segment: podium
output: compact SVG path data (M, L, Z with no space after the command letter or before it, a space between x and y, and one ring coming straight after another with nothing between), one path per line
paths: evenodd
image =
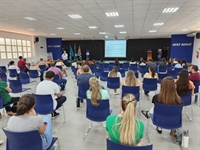
M149 58L152 58L152 51L147 51L147 60L148 62Z

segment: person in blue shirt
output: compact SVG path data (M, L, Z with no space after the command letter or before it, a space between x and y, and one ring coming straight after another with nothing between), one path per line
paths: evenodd
M181 61L179 60L177 60L177 64L173 67L176 68L183 68L182 64L181 66Z
M157 64L156 66L156 63L152 62L154 60L151 58L148 59L147 69L148 71L148 68L152 66L152 67L156 68Z

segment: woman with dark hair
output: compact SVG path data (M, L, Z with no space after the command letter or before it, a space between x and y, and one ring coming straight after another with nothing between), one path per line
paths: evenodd
M148 71L144 76L144 78L154 78L158 79L158 76L156 72L155 73L155 68L152 66L151 65L148 69L149 73ZM145 95L148 96L150 95L148 95L149 91L144 91Z
M158 65L161 66L167 66L168 62L167 64L166 58L162 58L162 62Z
M131 62L130 60L129 65L133 64L137 64L136 63L134 58L131 58Z
M192 90L192 95L194 95L194 89L195 87L192 81L189 80L189 74L187 70L182 70L180 73L180 75L178 79L176 80L175 81L175 85L177 92L179 95L180 96L186 96L189 90Z
M118 58L116 58L114 64L117 66L120 64Z
M102 57L99 62L100 64L104 64L104 59Z
M171 58L168 60L168 64L173 65L174 64L173 59L174 58Z
M141 65L145 64L146 65L144 60L142 56L139 61L139 65L140 65L143 64Z
M159 94L154 95L153 100L152 98L152 102L155 106L155 103L159 103L167 105L181 105L183 103L181 99L176 91L174 84L174 79L171 77L167 77L163 79L161 83L160 92ZM150 114L153 114L154 106L149 110L151 111L145 111L143 110L141 111L146 118L148 119L150 118ZM158 127L156 129L159 134L163 133L162 132L162 129ZM172 136L174 135L175 131L176 130L172 130L170 134Z
M183 68L182 64L181 66L181 61L179 60L177 60L177 62L175 66L173 67L176 68Z
M183 58L181 65L183 66L187 66L187 61L184 59Z
M14 61L10 61L9 64L8 70L9 69L15 69L17 72L17 76L19 77L20 70L19 67L16 66ZM16 80L18 78L16 77L10 77L10 74L8 78L10 80Z
M43 150L49 149L50 144L51 146L52 140L52 131L51 118L48 116L44 117L43 119L37 115L34 109L35 105L35 100L34 96L30 94L26 94L21 97L18 104L18 108L15 116L12 116L9 120L7 125L7 129L10 131L15 132L25 132L37 130L41 135L41 139L43 143ZM51 147L50 150L54 150L54 147Z

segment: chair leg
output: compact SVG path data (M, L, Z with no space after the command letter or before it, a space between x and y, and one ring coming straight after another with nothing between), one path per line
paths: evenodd
M60 146L59 139L57 139L58 147L55 149L58 150L56 149L60 150Z
M92 120L91 123L87 130L87 132L85 132L86 124L86 118L85 121L85 126L84 131L83 140L85 140L89 132L93 125L93 124Z
M54 134L55 133L65 124L66 120L65 115L65 111L64 106L62 106L63 108L62 107L63 111L63 115L64 119L63 117L64 121L53 133ZM54 120L55 120L55 119L54 118Z
M147 130L146 134L147 136L148 144L150 144L150 140L149 135L150 134L149 131L149 123L150 117L148 120L147 126Z
M190 116L186 113L186 107L185 107L185 114L186 116L190 120L191 123L193 119L193 117L192 117L192 119L190 118ZM191 112L193 112L191 107ZM193 114L191 114L193 116ZM191 106L192 107L192 106Z

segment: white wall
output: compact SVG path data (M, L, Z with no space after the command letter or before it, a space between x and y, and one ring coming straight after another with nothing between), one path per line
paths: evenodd
M33 43L34 48L34 52L35 52L34 56L41 55L47 53L47 51L46 38L44 37L39 37L39 42L35 43ZM41 48L42 47L44 48Z
M199 69L200 67L200 39L198 39L194 38L194 42L193 53L192 60L192 64L198 65ZM199 58L196 58L197 52L199 53Z

